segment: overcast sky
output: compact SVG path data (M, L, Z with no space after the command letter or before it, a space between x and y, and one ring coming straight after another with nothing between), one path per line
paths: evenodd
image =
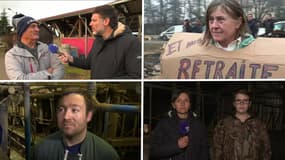
M8 20L11 25L11 17L17 13L15 12L30 16L36 19L39 19L57 15L70 12L93 7L100 5L102 5L111 2L115 0L80 0L82 1L76 0L68 0L70 1L64 0L51 0L47 1L43 0L39 1L24 1L22 0L18 1L12 0L8 1L4 1L0 0L0 11L1 13L5 7L8 16ZM11 10L7 9L9 8L13 10Z

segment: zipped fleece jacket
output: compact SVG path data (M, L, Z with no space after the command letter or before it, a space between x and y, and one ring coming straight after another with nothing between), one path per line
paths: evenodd
M68 63L72 66L75 66L84 69L91 69L91 79L139 79L141 76L141 44L137 37L133 36L131 32L126 25L119 23L117 28L113 32L109 39L104 40L101 36L96 36L96 37L91 50L87 58L83 57L73 57L73 63Z
M189 145L185 148L181 150L178 146L178 139L182 136L179 127L180 120L177 116L175 112L167 117L160 120L155 128L151 137L150 157L153 159L158 160L208 160L209 154L208 145L208 141L207 132L205 126L197 119L192 116L193 114L190 112L188 116L189 129L189 133L187 134L189 138Z
M245 122L241 122L239 119L234 116L229 116L224 119L220 120L215 128L214 132L213 141L213 160L271 160L271 147L268 133L264 124L258 119L254 117L248 118Z
M50 79L55 80L60 79L63 77L64 73L64 67L63 65L57 57L57 55L53 54L48 50L48 46L47 45L43 43L38 41L37 44L38 50L37 48L38 57L36 57L30 53L27 49L21 47L17 44L6 53L5 58L5 62L6 72L8 76L9 79L14 80L46 80ZM54 68L53 74L49 74L47 70L47 69L51 67Z
M118 160L120 159L117 153L112 146L105 141L99 137L90 132L87 132L85 140L82 143L80 148L80 152L82 156L81 158L68 155L66 152L66 145L63 141L62 133L59 131L55 133L54 133L38 144L35 147L33 151L32 160Z

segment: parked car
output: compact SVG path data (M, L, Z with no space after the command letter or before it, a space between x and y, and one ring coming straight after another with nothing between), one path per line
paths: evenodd
M183 32L183 25L175 25L170 27L164 31L160 33L160 39L167 40L169 40L172 36L173 34L179 32Z
M285 21L278 21L280 22L275 22L274 24L274 28L272 33L272 37L285 37Z

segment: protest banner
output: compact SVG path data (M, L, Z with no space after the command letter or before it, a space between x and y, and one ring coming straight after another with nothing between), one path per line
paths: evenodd
M285 39L279 38L258 38L247 47L234 51L225 51L210 44L207 46L202 46L201 43L203 36L202 34L188 33L175 33L164 48L164 52L161 56L161 78L166 79L281 79L285 78Z

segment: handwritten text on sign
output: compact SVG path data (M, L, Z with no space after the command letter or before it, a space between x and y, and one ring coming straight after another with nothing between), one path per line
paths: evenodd
M164 48L164 52L161 56L161 76L165 79L243 79L255 79L278 78L285 78L285 54L284 52L285 48L284 44L285 40L280 38L269 39L267 38L258 38L247 47L233 51L228 52L216 47L211 43L207 46L201 45L203 34L185 33L175 33Z
M247 78L251 78L254 79L259 78L263 79L264 78L268 78L272 76L272 72L278 71L279 67L278 65L272 64L242 63L239 62L227 63L221 60L205 60L196 59L191 61L191 59L189 58L184 58L180 60L180 64L178 69L177 76L178 79L197 79L196 75L201 73L202 71L203 78L208 79L231 79L229 78L236 79L242 79L246 78L246 73L251 75Z

